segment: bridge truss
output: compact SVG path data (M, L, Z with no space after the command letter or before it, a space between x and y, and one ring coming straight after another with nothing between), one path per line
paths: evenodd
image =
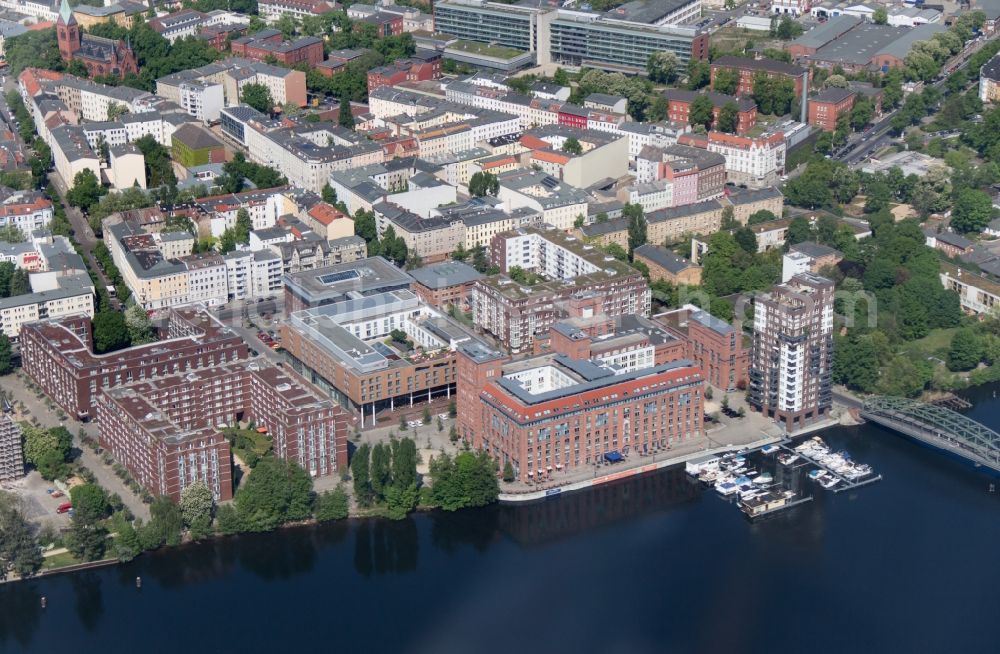
M954 446L991 467L1000 469L1000 434L980 423L950 409L905 398L882 396L875 396L866 399L861 410L861 414L878 422L889 423L898 423L922 432L927 436L936 438Z

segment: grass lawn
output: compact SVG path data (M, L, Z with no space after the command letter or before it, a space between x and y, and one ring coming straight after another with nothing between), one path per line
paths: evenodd
M721 51L743 50L749 40L764 48L783 49L783 43L779 40L770 38L767 32L740 28L733 25L728 25L719 29L712 34L712 45L717 47Z
M935 330L925 337L904 345L902 349L902 353L911 357L925 359L930 356L945 360L954 334L958 328L948 328Z
M253 467L257 461L271 451L272 441L268 434L262 434L253 429L226 428L221 430L230 442L235 453L244 462Z
M42 569L52 569L76 564L80 562L69 552L64 552L50 557L44 558L43 561Z
M500 59L511 59L525 53L514 48L499 45L460 40L448 47L463 52L467 52Z

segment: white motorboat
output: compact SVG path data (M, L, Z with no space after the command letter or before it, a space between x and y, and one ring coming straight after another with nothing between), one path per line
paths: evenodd
M833 475L827 475L826 478L820 481L821 486L825 489L830 489L837 485L841 479Z

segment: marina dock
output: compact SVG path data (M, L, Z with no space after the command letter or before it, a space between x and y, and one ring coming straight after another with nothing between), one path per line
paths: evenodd
M852 490L874 483L882 479L881 475L868 476L857 480L852 480L837 472L830 467L801 451L789 447L787 441L782 443L778 446L785 452L799 456L803 460L809 463L818 469L824 470L827 474L835 477L840 480L838 486L831 489L835 494L843 491Z

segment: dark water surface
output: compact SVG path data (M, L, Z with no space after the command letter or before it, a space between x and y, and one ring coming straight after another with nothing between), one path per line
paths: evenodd
M417 516L401 522L362 521L220 540L141 557L131 564L0 587L0 652L305 652L610 652L614 653L679 652L1000 652L1000 493L989 492L994 479L874 426L827 431L823 438L884 475L881 482L853 492L817 492L816 500L764 522L750 524L736 508L688 481L681 468L530 506ZM969 414L1000 431L1000 403L987 388L969 395L978 404Z

